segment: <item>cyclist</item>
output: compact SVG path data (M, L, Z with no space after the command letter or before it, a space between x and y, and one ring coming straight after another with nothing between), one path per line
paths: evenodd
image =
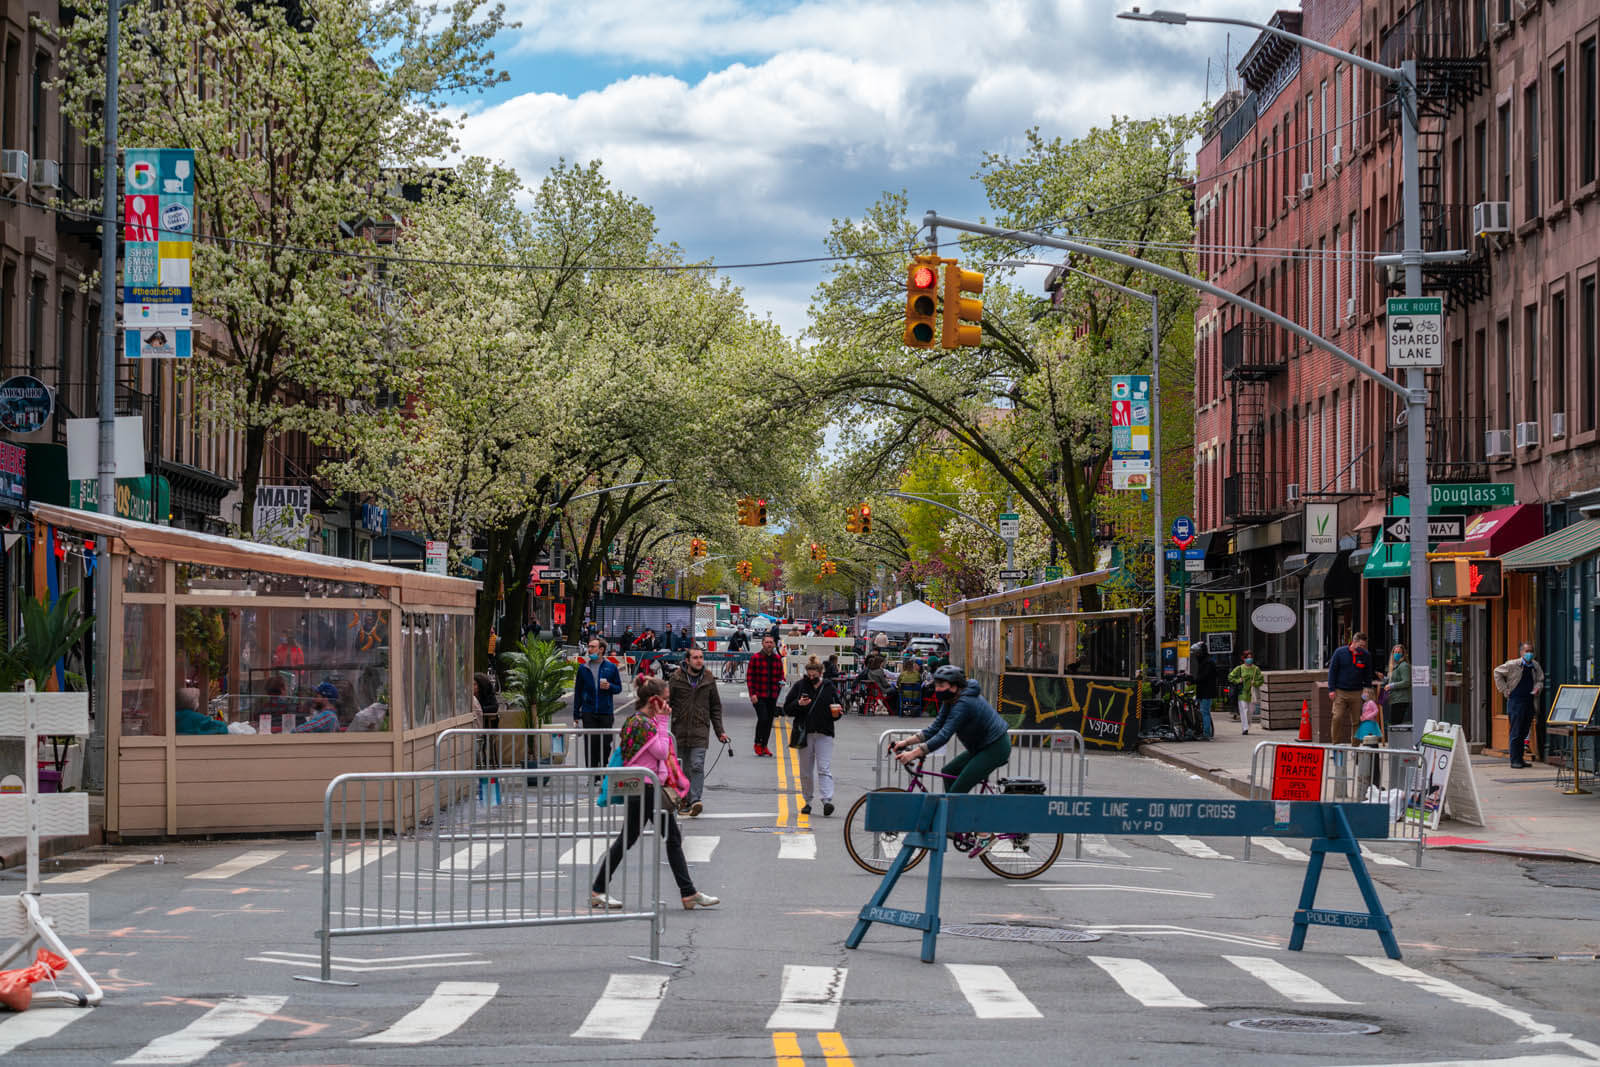
M949 663L934 672L934 690L940 709L932 724L912 737L890 744L901 764L907 764L941 748L955 735L966 750L946 762L943 773L957 776L946 785L948 793L967 793L997 769L1007 764L1011 750L1008 725L983 697L977 681L969 682L960 667Z

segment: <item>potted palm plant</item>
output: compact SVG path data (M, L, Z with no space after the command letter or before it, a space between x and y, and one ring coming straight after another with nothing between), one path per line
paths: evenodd
M548 727L563 706L565 695L573 683L576 667L564 657L555 643L528 636L515 649L501 654L499 658L504 669L505 683L504 695L508 706L521 708L524 730ZM561 763L564 759L564 751L557 753L550 737L542 737L537 748L537 759Z

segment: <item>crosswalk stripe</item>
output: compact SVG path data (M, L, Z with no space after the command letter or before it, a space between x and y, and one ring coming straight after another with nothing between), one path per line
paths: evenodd
M682 841L686 861L692 864L709 863L713 853L720 841L720 836L705 835L683 836Z
M49 884L81 884L91 882L110 874L137 865L133 863L117 862L106 862L75 870L61 873L43 880Z
M1001 967L986 965L946 964L947 969L979 1019L1019 1019L1042 1018L1042 1014L1020 990Z
M1210 846L1194 838L1183 835L1161 835L1161 839L1166 841L1185 853L1196 858L1215 859L1228 859L1232 858L1214 849Z
M1224 955L1224 959L1264 982L1276 991L1292 1001L1305 1004L1356 1004L1339 996L1320 983L1268 957Z
M1105 834L1083 834L1083 844L1085 852L1090 855L1102 858L1129 858L1129 854L1109 844L1108 839Z
M1295 861L1304 862L1309 860L1309 855L1303 851L1288 845L1278 839L1270 837L1254 838L1252 843L1280 856Z
M780 992L780 1003L767 1021L767 1030L818 1031L835 1029L848 969L840 967L785 965Z
M601 997L591 1009L581 1026L572 1034L574 1038L622 1040L641 1040L651 1025L668 986L668 976L641 974L612 974Z
M815 835L811 833L790 833L779 835L779 859L796 859L815 860L817 853L817 847Z
M424 1002L383 1031L355 1039L353 1043L409 1045L431 1042L447 1036L464 1024L493 998L500 986L496 982L441 982Z
M30 1042L51 1037L73 1022L92 1013L93 1008L60 1008L52 1007L19 1014L8 1015L0 1019L0 1056L4 1056Z
M257 850L246 852L211 868L188 875L187 879L224 880L281 857L286 853L282 850Z
M376 845L351 848L342 856L335 854L332 860L331 866L333 874L349 874L392 856L397 850L397 846L391 845L376 846ZM307 873L316 876L324 874L329 868L320 866Z
M505 843L474 843L456 852L441 863L439 869L445 871L470 870L492 859L505 850Z
M1377 852L1363 845L1361 851L1363 857L1370 862L1384 866L1410 866L1405 860Z
M1084 884L1062 884L1036 885L1030 887L1040 891L1059 892L1081 892L1114 891L1122 893L1129 893L1171 896L1198 899L1214 899L1216 894L1206 891L1193 891L1141 886L1110 884L1088 883Z
M1187 996L1154 967L1145 961L1129 958L1089 956L1089 960L1114 979L1124 991L1147 1007L1204 1008L1204 1004Z
M558 862L562 866L590 866L607 853L612 843L608 840L580 839L563 852Z
M116 1062L129 1065L148 1064L182 1065L194 1062L213 1052L227 1039L248 1033L282 1008L288 996L231 996L223 999L203 1015L178 1031L157 1037L133 1055Z

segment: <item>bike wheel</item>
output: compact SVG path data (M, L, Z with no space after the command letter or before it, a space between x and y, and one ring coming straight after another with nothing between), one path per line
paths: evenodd
M844 841L847 852L856 864L870 873L885 874L902 849L905 835L898 832L869 832L865 830L865 803L871 792L863 795L851 806L844 823ZM926 849L915 848L904 869L909 872L926 857ZM872 792L904 793L904 789L890 785Z
M996 841L978 857L987 868L1004 879L1021 880L1032 878L1042 873L1056 861L1063 847L1064 837L1059 834L1030 834L1026 835L1008 835Z

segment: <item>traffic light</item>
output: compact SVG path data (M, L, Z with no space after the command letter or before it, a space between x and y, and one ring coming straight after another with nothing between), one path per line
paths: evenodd
M759 526L765 526L767 523L767 501L763 498L758 498L755 502L755 520L754 525Z
M819 545L814 542L809 545L810 558L813 560L817 560L821 558L819 551Z
M755 513L754 500L750 498L740 498L737 502L737 520L739 525L746 526L755 526Z
M742 580L749 581L753 574L753 566L749 561L741 560L736 565L736 572Z
M692 538L690 544L691 559L697 559L706 555L707 551L705 542L699 538Z
M858 519L859 532L863 534L871 533L871 510L870 505L863 503L859 506Z
M1429 564L1431 597L1439 599L1494 599L1504 595L1503 572L1500 558L1484 557L1433 559Z
M946 349L980 346L981 342L981 323L983 304L981 300L967 298L966 294L982 294L985 276L978 272L963 270L956 262L946 261L944 268L944 285L941 346Z
M907 267L907 297L903 341L906 346L916 348L933 348L939 345L939 330L937 325L939 276L938 270L941 260L936 256L919 256Z
M854 533L861 533L861 521L858 507L852 506L847 508L846 519L846 526L847 532Z

